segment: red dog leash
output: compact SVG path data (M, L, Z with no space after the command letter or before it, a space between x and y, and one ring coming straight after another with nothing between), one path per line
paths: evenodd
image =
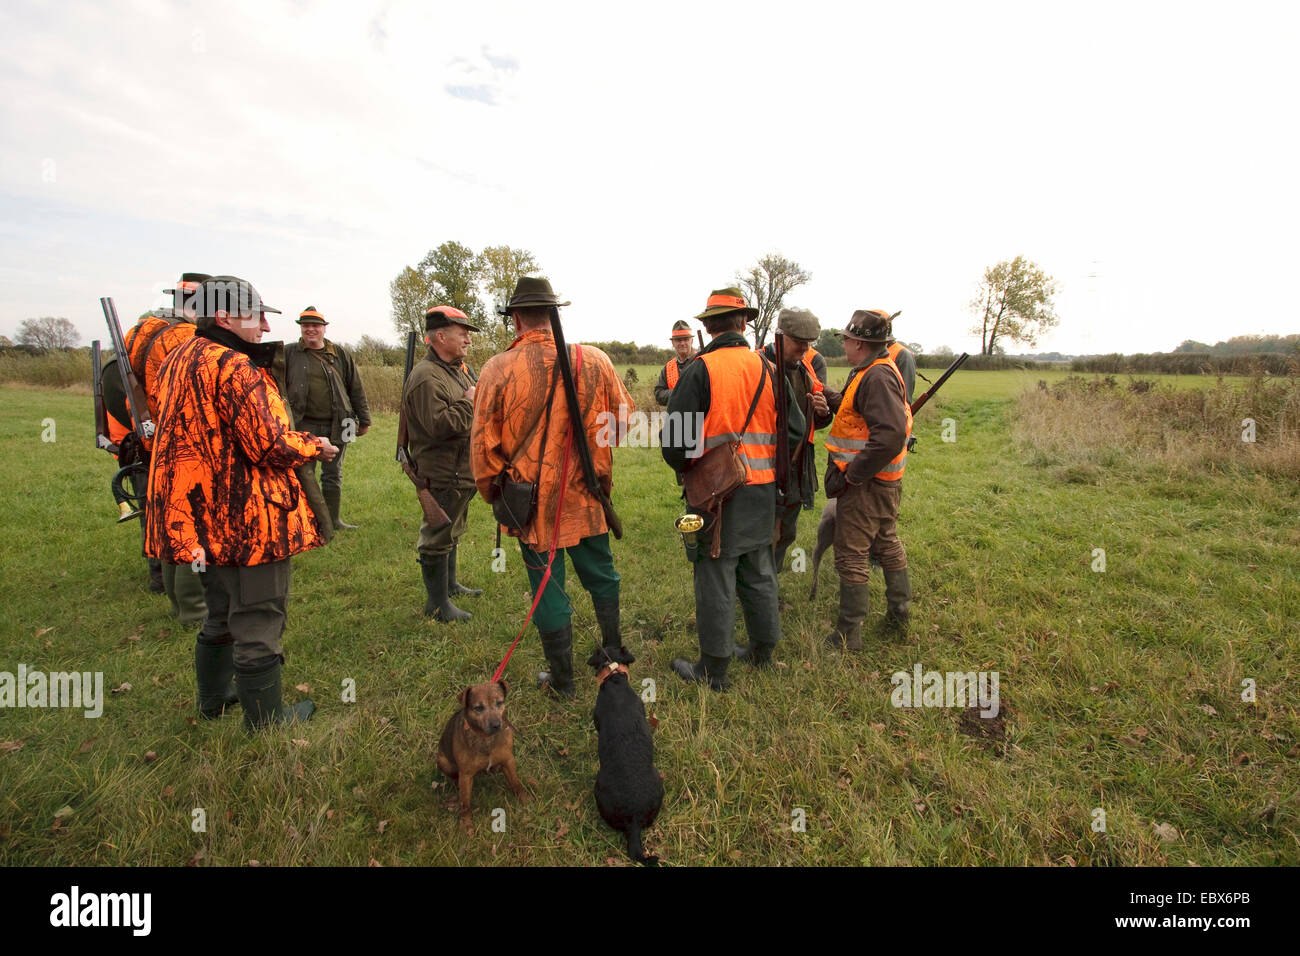
M573 423L571 418L566 434L565 448L561 470L561 482L553 531L545 569L528 614L516 637L492 677L493 683L500 680L509 661L527 628L531 620L550 579L557 548L558 534L561 519L565 493L569 479L568 473L569 467ZM581 368L582 360L581 346L575 346L576 360L574 367L575 380ZM544 447L540 454L545 455Z

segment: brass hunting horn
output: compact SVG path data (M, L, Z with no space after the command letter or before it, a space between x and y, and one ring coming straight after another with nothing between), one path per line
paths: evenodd
M687 513L677 518L674 522L674 527L681 535L688 559L693 563L696 561L697 548L696 533L704 526L704 519L699 514Z

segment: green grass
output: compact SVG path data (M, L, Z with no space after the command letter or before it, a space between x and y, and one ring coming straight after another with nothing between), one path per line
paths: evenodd
M1068 473L1012 439L1013 396L1043 373L961 373L917 419L918 453L909 461L901 524L916 595L910 636L892 643L871 630L863 653L845 658L820 643L835 614L835 574L825 561L817 603L807 604L808 574L784 573L781 592L791 602L775 672L734 668L732 693L720 696L681 683L667 668L671 657L696 654L690 571L670 522L681 510L674 481L655 448L617 451L615 500L628 534L614 545L634 679L656 681L656 756L668 793L648 844L670 864L1294 864L1300 861L1296 693L1300 490L1291 482L1164 473L1133 456ZM23 746L0 754L0 863L149 865L214 864L624 864L620 837L601 822L590 793L596 767L594 684L581 667L577 702L549 702L531 684L543 657L531 627L508 670L519 771L537 799L521 808L498 775L478 779L473 800L479 836L463 838L432 755L460 688L489 677L527 612L526 577L509 539L505 574L489 570L494 534L488 509L476 501L461 549L461 578L488 593L462 603L476 617L463 627L426 624L414 550L419 508L392 458L396 419L386 415L347 453L343 514L362 528L294 561L284 687L307 683L321 710L306 727L246 738L238 713L215 724L193 725L192 631L169 622L164 598L147 593L136 525L115 526L109 457L92 449L88 395L0 388L0 453L9 464L0 494L4 531L0 670L103 670L107 699L101 719L61 710L0 710L0 738ZM889 675L920 662L929 670L999 670L1007 737L988 742L959 734L956 711L891 707ZM597 636L589 599L571 580L579 663ZM811 551L817 512L802 517L798 544ZM943 418L957 422L957 442L940 441ZM357 703L339 700L344 679L356 680ZM45 417L56 419L57 442L40 441ZM505 833L490 829L492 808L506 809ZM191 831L193 809L206 810L207 832ZM1106 572L1092 572L1093 549L1106 549ZM1242 702L1242 680L1254 680L1258 701ZM1106 832L1091 829L1093 808L1106 811ZM879 577L873 577L873 622L882 607ZM806 832L792 831L793 811L806 812ZM1176 827L1177 839L1161 840L1156 825Z

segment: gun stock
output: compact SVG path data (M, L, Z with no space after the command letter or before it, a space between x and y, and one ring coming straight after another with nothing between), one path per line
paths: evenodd
M938 380L922 395L912 403L911 410L914 415L932 398L948 379L969 357L968 353L963 352L948 368Z

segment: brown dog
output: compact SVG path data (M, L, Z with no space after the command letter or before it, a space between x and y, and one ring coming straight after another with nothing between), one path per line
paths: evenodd
M503 680L467 687L458 697L462 706L444 727L437 756L438 769L450 779L458 782L459 791L459 810L461 827L471 836L474 831L470 808L473 779L476 774L492 770L503 770L508 785L521 802L527 803L529 799L517 774L513 748L512 726L504 714L505 700L509 688Z

